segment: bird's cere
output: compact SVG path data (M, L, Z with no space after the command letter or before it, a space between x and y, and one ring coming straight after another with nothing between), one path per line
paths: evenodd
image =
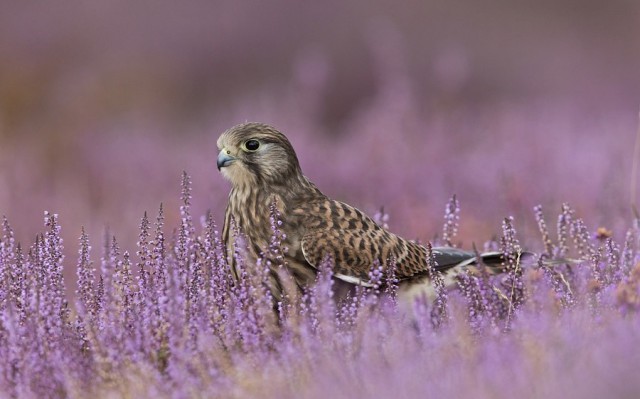
M229 151L225 149L224 149L219 152L219 153L217 157L217 166L218 170L219 170L224 167L228 166L236 159L232 156L231 156Z

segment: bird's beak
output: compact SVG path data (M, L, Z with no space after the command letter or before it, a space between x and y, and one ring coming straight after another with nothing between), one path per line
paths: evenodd
M225 167L232 163L232 162L236 160L236 158L235 158L229 154L228 154L226 149L222 149L219 153L217 157L217 167L220 172L221 168Z

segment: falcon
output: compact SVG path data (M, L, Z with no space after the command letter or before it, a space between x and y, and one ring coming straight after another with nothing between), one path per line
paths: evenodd
M273 233L270 217L272 205L277 206L285 251L283 264L301 291L315 283L317 271L327 259L331 262L334 280L338 287L373 286L370 275L373 265L380 265L385 271L393 267L400 300L425 293L429 298L434 296L434 287L430 280L426 247L391 233L357 208L327 197L303 174L294 149L285 135L273 127L260 123L243 123L224 132L218 139L217 169L232 183L226 210L222 236L234 276L239 277L234 252L234 240L241 235L245 240L247 265L255 265L267 252ZM436 270L442 274L447 284L453 284L456 275L477 261L475 253L451 247L434 247L432 251ZM275 265L270 272L269 288L274 298L280 299L284 285ZM484 263L499 265L502 261L501 253L494 252L480 255Z

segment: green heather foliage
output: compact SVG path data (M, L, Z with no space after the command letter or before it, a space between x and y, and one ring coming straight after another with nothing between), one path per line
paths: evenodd
M269 266L261 262L255 268L243 262L243 241L239 240L234 252L241 272L240 281L232 281L216 223L209 213L196 224L191 213L191 182L186 172L183 177L179 224L171 231L165 226L162 206L153 224L145 214L141 221L136 255L121 250L114 236L105 240L98 268L86 232L80 235L77 265L77 283L72 303L67 302L62 267L70 262L64 258L58 216L45 212L45 229L28 249L16 242L10 223L4 218L0 243L0 391L3 397L29 398L52 397L307 397L460 397L491 398L536 397L633 397L640 393L640 384L634 374L640 364L640 256L638 220L633 220L623 241L617 243L604 228L591 233L570 205L564 204L557 219L557 235L549 232L540 206L533 211L543 242L530 243L545 250L529 265L510 255L505 260L507 271L503 276L464 275L453 289L444 290L440 277L434 273L437 296L433 302L420 298L407 310L396 303L394 279L372 264L371 277L377 288L361 290L346 303L336 304L332 299L331 264L321 265L316 285L300 297L292 289L275 308L263 283ZM485 245L511 255L521 248L512 218L504 219L502 237ZM443 241L455 243L460 205L454 196L446 206ZM270 214L273 238L266 258L278 260L284 249L276 209ZM376 218L387 221L389 217L382 209Z

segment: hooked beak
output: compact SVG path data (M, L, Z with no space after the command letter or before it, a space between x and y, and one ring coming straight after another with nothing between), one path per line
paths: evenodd
M221 168L225 167L229 165L234 161L237 159L235 158L229 154L227 150L224 149L219 152L217 159L217 167L220 172Z

